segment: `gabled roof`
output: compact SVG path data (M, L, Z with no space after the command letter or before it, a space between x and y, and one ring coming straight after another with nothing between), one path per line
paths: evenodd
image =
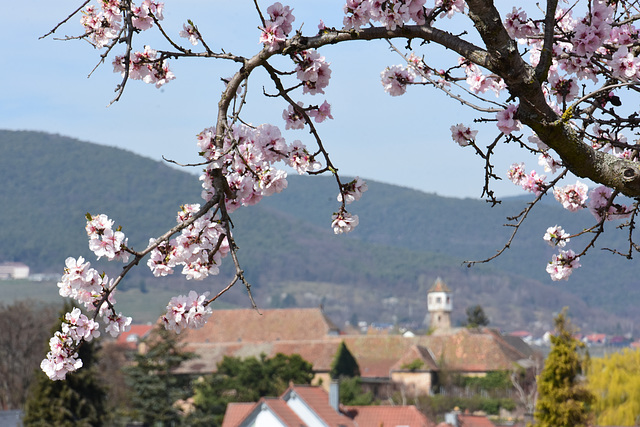
M416 371L436 371L439 369L435 360L429 349L425 347L417 345L412 345L406 353L391 367L391 371L403 371L407 370L406 366L409 365L416 360L420 360L422 362L422 366Z
M259 311L252 309L224 310L214 310L213 314L205 325L198 330L189 329L183 333L186 335L185 342L194 343L260 342L265 342L323 339L331 335L338 335L339 329L324 314L320 308L295 309L272 309Z
M343 410L355 423L358 426L393 427L399 426L422 427L433 427L435 424L430 421L414 406L344 406Z
M327 392L321 387L315 386L293 385L280 397L283 401L288 402L295 395L301 399L315 414L330 426L345 426L349 427L354 426L353 421L349 418L335 410L329 403L329 397Z
M256 403L250 402L251 403L246 403L230 403L227 405L222 424L222 427L235 427L239 425L253 410L256 406Z
M447 369L464 372L484 372L511 369L516 361L529 358L534 351L530 350L526 353L507 343L500 334L487 328L472 330L461 328L455 334L430 336L421 344L428 347L435 357L438 365L445 364ZM517 337L510 337L514 341Z
M433 286L429 289L428 293L435 292L445 292L450 293L452 292L450 288L444 283L440 277L438 277L435 282Z

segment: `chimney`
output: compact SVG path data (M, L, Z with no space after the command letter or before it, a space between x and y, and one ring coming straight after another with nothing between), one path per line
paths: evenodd
M330 384L329 391L329 403L332 408L337 412L339 412L339 381L336 379L332 379Z
M445 416L445 421L446 423L455 427L459 427L458 413L459 415L460 413L458 407L455 407L453 411L450 413L446 413Z

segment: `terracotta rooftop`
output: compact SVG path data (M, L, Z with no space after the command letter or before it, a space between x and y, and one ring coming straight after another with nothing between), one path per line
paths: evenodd
M518 337L503 336L498 332L488 328L476 329L458 328L442 334L426 336L405 337L398 335L336 335L337 327L328 320L320 309L281 309L277 310L265 310L260 314L254 310L217 310L202 329L184 331L186 350L195 352L199 358L188 361L180 368L181 373L214 373L223 356L246 358L252 356L259 357L263 352L268 358L280 353L288 355L297 354L312 363L316 372L328 372L339 345L342 340L358 362L362 378L389 378L391 370L402 370L402 366L410 363L417 359L423 361L423 370L436 371L443 362L447 368L462 372L483 372L510 369L518 361L535 358L537 354Z
M395 427L398 426L423 427L433 427L435 424L430 421L414 406L346 406L341 409L351 418L352 418L357 426Z
M329 403L329 395L322 387L316 386L312 386L297 385L291 387L285 392L281 398L285 402L292 398L294 393L301 399L321 418L330 426L354 426L353 421L349 418L333 409Z
M137 348L138 343L141 339L146 337L149 332L153 329L153 325L139 324L131 325L129 330L119 335L116 341L117 344L133 350Z
M450 288L443 282L441 278L438 277L435 282L433 286L429 289L428 293L435 292L448 292L448 293L452 292Z
M255 407L257 403L228 403L222 423L222 427L235 427L239 425L252 411Z
M495 427L495 424L485 416L479 416L473 415L461 414L458 415L459 427Z
M406 366L412 364L415 360L419 360L422 362L422 366L415 370L422 371L437 371L439 369L433 355L429 349L425 347L416 345L412 345L408 350L391 368L392 371L407 370Z
M253 309L223 310L214 310L213 315L202 328L195 330L190 329L184 332L186 336L185 342L196 343L258 342L266 342L322 339L331 335L338 335L339 330L324 314L320 308L310 308L296 309L274 309L257 311Z

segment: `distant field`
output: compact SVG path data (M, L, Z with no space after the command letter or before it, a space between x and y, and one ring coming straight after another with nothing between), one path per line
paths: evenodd
M156 290L150 290L144 294L138 288L116 293L117 309L125 315L133 317L133 323L137 324L151 322L155 322L164 311L171 297L176 296L175 292L160 289ZM25 280L5 280L0 282L0 303L8 305L20 300L28 300L56 304L62 304L62 300L58 293L58 288L55 282L36 282ZM232 308L216 302L216 309L227 308Z

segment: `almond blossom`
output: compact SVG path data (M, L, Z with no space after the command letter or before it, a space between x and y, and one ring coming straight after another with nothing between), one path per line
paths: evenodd
M456 125L450 127L453 141L458 143L462 147L466 146L475 141L476 136L478 131L470 128L460 123Z
M563 251L565 250L560 250L558 254L554 254L551 261L547 264L546 270L550 275L550 276L553 281L568 280L569 276L573 273L574 269L578 268L582 265L579 262L580 257L577 257L573 250Z
M588 189L587 185L578 181L574 184L561 187L556 187L553 191L554 197L562 204L564 208L572 212L579 210L585 207L585 202L588 197L587 193Z
M342 203L344 193L344 199L346 204L349 204L360 199L365 191L367 191L368 187L365 181L357 177L349 183L342 185L342 192L338 193L337 200Z
M392 65L381 72L381 82L384 88L384 90L392 96L398 96L404 94L406 91L406 85L413 82L414 77L410 70L401 65Z
M497 121L497 126L503 134L507 135L515 131L521 130L521 123L514 117L518 106L514 104L510 104L506 109L501 111L496 114Z
M335 234L347 233L353 230L359 223L359 219L357 215L352 215L345 211L341 211L341 212L333 214L332 219L332 227Z
M167 306L167 313L161 317L166 329L173 330L178 333L187 328L197 329L203 326L206 321L212 314L212 309L206 301L209 292L199 295L193 290L187 295L182 295L172 298Z
M543 237L544 240L547 241L550 246L557 246L561 248L565 246L570 240L569 235L562 227L556 225L552 227L549 227Z
M630 207L612 202L607 210L607 207L614 191L610 188L605 186L599 186L589 192L589 198L588 207L593 216L599 221L605 218L608 220L621 219L631 216L632 210Z

